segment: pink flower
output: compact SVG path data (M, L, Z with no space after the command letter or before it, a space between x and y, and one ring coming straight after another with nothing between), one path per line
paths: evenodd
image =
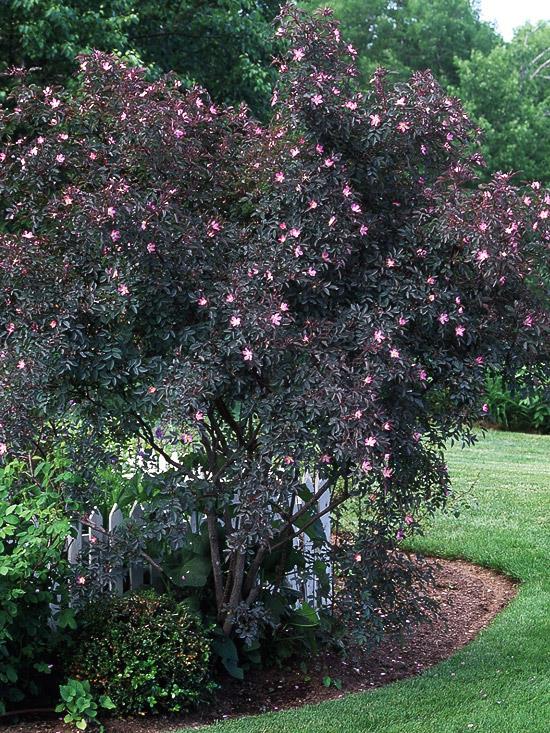
M366 438L364 442L366 447L373 447L377 444L377 440L374 436L370 436Z
M455 333L457 337L461 337L464 335L465 331L466 330L464 326L460 325L457 325L455 329Z
M282 318L280 313L273 313L275 314L271 315L270 320L271 324L275 326L280 326L282 321Z
M320 463L326 464L330 464L332 459L331 460L331 456L327 454L324 454L320 456Z
M330 261L330 257L329 253L325 250L324 250L321 255L321 257L324 262L328 262Z
M52 108L55 109L59 107L61 103L60 100L54 97L54 98L51 99L49 103Z
M488 413L489 411L489 407L487 403L484 403L482 406L482 412L484 413Z
M416 431L417 432L414 432L412 437L413 437L414 442L418 443L421 439L422 435L420 432Z
M282 302L280 305L280 310L284 312L287 312L289 309L289 307L287 303L286 302Z
M84 585L86 582L86 578L83 576L78 576L76 580L76 583L80 585Z
M422 369L420 369L418 373L418 377L420 381L426 381L427 379L427 374L426 370Z
M183 136L184 138L185 132L179 128L174 130L174 135L177 139L181 139Z
M364 472L368 472L372 471L373 467L371 462L366 460L362 462L361 467Z
M480 263L486 261L490 256L487 250L481 250L477 252L476 256L476 260Z
M119 294L125 296L129 294L129 290L126 284L122 283L118 286L117 290Z
M230 325L233 327L237 327L241 325L241 318L237 316L233 315L230 319Z
M17 364L17 368L21 370L26 368L26 362L22 359L20 360L19 360Z
M328 221L328 226L331 228L336 221L336 217L332 215Z
M420 147L420 151L422 155L426 155L428 151L428 149L426 145L422 144Z
M234 302L235 298L233 294L231 293L230 293L225 297L226 302L230 303Z
M324 146L317 144L315 149L318 154L321 155L324 151Z
M110 235L113 242L120 240L121 236L120 231L118 230L112 230Z
M449 315L446 313L441 313L438 317L438 319L439 323L443 325L449 321Z
M399 529L396 534L396 537L397 541L401 541L404 537L404 533L402 529Z
M536 181L533 181L531 184L531 188L534 190L539 190L541 185L540 182Z
M356 419L360 419L362 416L362 410L356 410L354 413L354 418Z
M354 213L361 213L362 210L359 204L355 203L353 203L352 202L351 209Z
M405 121L402 121L397 124L397 130L402 133L403 133L407 132L410 128L411 126L409 122Z
M107 208L107 215L112 218L114 217L116 213L116 209L113 207L111 206Z
M5 443L1 442L0 445L0 456L2 456L6 454L7 452L7 446Z
M242 350L242 354L243 360L248 362L252 361L253 357L253 352L247 347Z
M386 266L389 268L394 268L396 263L394 259L390 258L389 257L386 261Z
M198 305L202 307L206 306L208 302L206 298L204 296L200 296L197 301Z
M351 110L356 110L358 105L357 104L355 101L349 101L345 103L345 107Z
M362 557L360 553L356 553L354 556L354 561L357 562L361 562Z
M183 433L180 438L183 443L185 444L189 444L193 442L193 436L189 433Z
M221 231L221 227L220 223L216 220L211 220L208 225L207 236L210 237L214 237L217 233Z
M383 429L386 431L390 431L392 430L392 426L390 421L386 421L383 426Z
M368 232L369 230L368 226L363 224L360 228L360 234L361 236L365 236Z
M301 61L304 57L305 53L303 48L299 48L297 49L293 49L292 53L294 62L295 61Z
M381 124L381 119L379 115L377 114L372 114L368 117L370 117L370 125L376 128L377 127Z
M312 97L311 101L314 106L318 106L322 104L323 102L323 98L321 95L317 94Z
M300 247L302 246L297 245L294 250L294 253L295 257L299 257L303 255L303 249Z
M384 467L382 471L384 478L391 478L394 472L392 471L394 470L389 467Z
M55 329L57 325L57 321L54 319L52 319L49 324L50 328Z
M11 322L6 326L6 330L8 334L12 334L15 330L15 324L12 322Z
M315 277L317 273L317 271L313 268L311 267L307 270L307 274L312 277Z
M382 330L375 330L374 335L374 339L377 343L381 343L385 340L385 336Z
M148 395L149 394L153 394L156 393L157 389L155 386L149 386L147 390Z
M334 159L330 157L325 159L324 164L327 167L331 167L333 166L335 161L334 160Z
M295 462L293 457L289 455L285 455L287 456L284 456L283 461L285 464L286 465L291 465Z
M300 236L301 230L296 228L292 228L289 232L289 235L295 238L297 238Z
M523 321L523 325L527 327L527 328L531 328L532 327L534 323L533 318L531 314L528 314Z
M283 172L280 171L275 174L275 180L277 183L281 183L284 181L285 177Z
M201 411L197 411L195 414L195 420L200 422L204 420L204 413Z
M396 359L400 358L400 353L396 348L392 348L391 350L390 348L390 357Z
M316 209L318 205L316 201L312 200L309 203L308 207L311 211L311 209Z
M407 514L404 520L407 525L410 526L414 523L414 518L409 514Z
M291 149L290 150L290 154L292 158L296 157L299 153L300 152L299 148L295 147Z
M35 238L35 236L32 232L28 231L24 231L21 236L25 239L31 240Z
M484 357L480 355L475 358L475 363L480 366L484 364Z
M398 322L400 326L404 326L407 325L408 321L408 319L404 317L400 317L398 321Z
M65 160L65 156L62 154L58 154L56 157L56 162L60 164L62 164Z

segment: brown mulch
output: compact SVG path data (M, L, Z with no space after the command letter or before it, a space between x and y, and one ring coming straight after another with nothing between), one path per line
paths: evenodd
M419 673L448 657L475 637L516 594L516 586L511 580L494 572L463 561L434 561L436 582L432 596L440 603L440 617L431 622L425 622L415 627L409 635L389 637L374 651L366 653L358 649L349 651L345 660L335 653L322 655L310 661L306 671L299 666L257 671L242 683L229 678L224 680L215 700L194 713L178 717L149 716L107 721L105 725L106 733L168 733L184 726L200 725L232 717L282 709L342 696L346 692L372 689ZM52 714L47 720L25 716L19 724L2 726L3 733L68 733L73 731ZM323 686L323 678L327 676L341 684L341 688Z

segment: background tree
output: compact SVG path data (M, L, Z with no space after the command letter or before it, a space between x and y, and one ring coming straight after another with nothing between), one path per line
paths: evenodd
M317 6L330 5L341 22L344 34L358 51L358 66L363 84L367 83L378 66L382 66L403 80L414 72L429 69L443 86L458 82L457 60L469 58L473 49L487 54L500 40L490 24L481 21L477 5L467 0L399 0L395 2L386 0L330 0L326 3L309 0L308 4Z
M458 70L458 81L456 92L461 98L466 108L483 130L483 151L491 170L507 170L518 171L521 177L538 179L547 183L550 179L550 22L542 22L535 26L527 25L519 29L511 42L498 44L487 54L474 48L470 59L457 60Z
M236 104L245 101L255 113L265 116L269 108L269 100L275 78L272 62L275 51L272 23L280 8L280 0L216 0L210 3L199 0L169 0L161 3L148 0L140 3L137 24L130 34L129 42L137 48L144 61L158 72L174 71L183 79L202 84L215 100Z
M35 78L41 83L64 83L76 69L76 55L96 49L110 51L129 52L128 33L137 20L131 0L109 0L99 3L94 0L4 0L0 5L0 74L13 67L37 68ZM0 76L0 96L5 93L10 78Z
M279 9L278 0L215 0L209 3L198 0L167 0L161 3L146 0L137 4L128 0L108 0L102 3L92 0L4 0L0 5L0 73L10 67L40 68L33 77L42 84L65 83L77 66L75 57L95 49L118 53L134 64L147 65L152 78L164 72L175 71L186 84L198 83L206 87L216 100L234 103L246 102L256 114L266 116L274 75L271 64L274 53L272 22ZM0 94L5 93L9 80L0 78Z

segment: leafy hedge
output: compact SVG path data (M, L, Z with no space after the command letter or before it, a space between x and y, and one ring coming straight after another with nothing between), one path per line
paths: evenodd
M69 661L68 672L72 678L88 680L95 693L108 695L114 704L118 713L138 713L160 711L178 712L200 702L214 686L211 680L211 642L205 629L184 603L178 603L167 596L158 596L152 591L143 591L92 604L83 612L79 620L79 632L76 639L74 657Z

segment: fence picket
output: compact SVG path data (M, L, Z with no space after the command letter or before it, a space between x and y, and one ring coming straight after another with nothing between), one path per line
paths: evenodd
M117 504L115 502L110 512L108 518L108 529L110 533L118 526L123 523L123 515ZM109 589L114 592L121 594L123 591L123 587L124 583L123 579L125 572L121 573L122 568L117 568L117 572L114 578L109 578Z

